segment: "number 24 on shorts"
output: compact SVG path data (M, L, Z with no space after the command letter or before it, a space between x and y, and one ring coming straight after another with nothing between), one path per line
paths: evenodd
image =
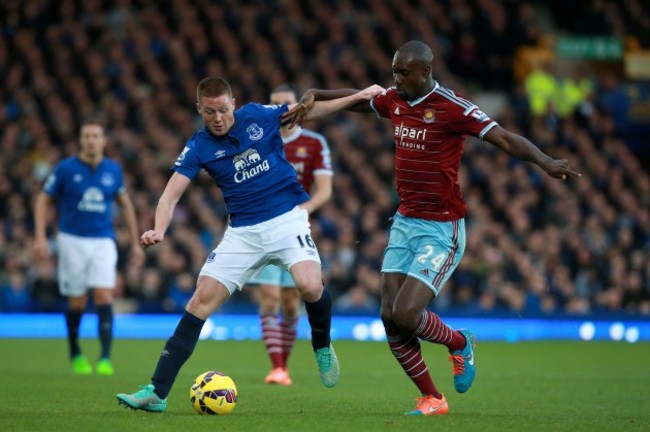
M425 245L426 253L417 256L417 261L424 265L429 258L434 270L438 271L447 256L447 253L441 253L434 257L434 248L430 245Z

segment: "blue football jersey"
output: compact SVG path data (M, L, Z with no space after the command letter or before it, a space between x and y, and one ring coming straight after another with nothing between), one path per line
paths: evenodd
M77 156L72 156L60 161L47 179L44 186L44 192L57 200L58 206L59 231L74 235L86 237L114 237L112 214L112 204L117 195L124 192L123 176L121 167L114 161L105 157L95 169L85 163Z
M230 225L236 227L252 225L266 221L289 211L297 205L307 201L309 197L297 180L296 171L285 158L283 144L279 128L281 116L287 111L287 105L264 105L250 103L234 111L234 124L225 136L214 136L205 127L195 133L189 140L171 169L192 179L204 168L222 191L230 216Z

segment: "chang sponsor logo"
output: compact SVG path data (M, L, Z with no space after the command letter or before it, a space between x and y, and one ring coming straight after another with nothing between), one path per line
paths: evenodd
M233 158L233 163L236 170L234 177L235 183L241 183L264 172L269 171L270 167L268 160L262 160L258 152L254 149L249 149L244 152L237 155Z

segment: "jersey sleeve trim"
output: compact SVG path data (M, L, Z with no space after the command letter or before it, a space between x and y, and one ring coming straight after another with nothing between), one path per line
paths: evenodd
M478 107L476 105L472 105L465 109L465 111L463 113L464 116L466 116L470 113L475 109Z
M493 121L490 123L482 130L481 131L478 136L479 139L484 140L484 135L490 130L494 127L498 125L499 124L495 121Z
M377 110L374 105L374 99L370 100L370 106L373 111L374 111L377 116L377 118L382 118L378 111Z
M333 176L333 170L325 169L318 169L313 171L314 176L322 175L329 176Z

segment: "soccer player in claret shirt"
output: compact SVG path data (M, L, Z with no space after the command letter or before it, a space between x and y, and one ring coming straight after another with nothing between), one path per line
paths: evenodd
M167 184L157 206L154 229L145 232L141 237L142 246L149 247L161 242L170 224L175 206L192 180L202 168L206 170L223 193L230 216L229 226L222 241L207 258L200 272L196 289L178 325L162 351L150 383L133 394L117 394L118 402L134 409L161 412L167 409L167 397L181 367L193 352L205 320L236 290L241 289L251 275L268 263L275 263L289 270L304 301L312 332L312 343L322 383L329 388L335 386L339 378L339 364L330 340L331 314L331 298L323 287L319 254L311 238L307 211L299 207L310 198L297 180L295 170L285 158L280 128L283 117L293 105L264 105L249 103L236 110L230 86L223 78L209 77L200 81L197 88L197 109L205 125L190 138L172 168L174 172ZM315 104L307 118L315 119L324 117L358 102L369 100L383 90L380 86L373 86L357 94L343 98Z
M470 330L452 330L434 313L426 309L429 302L437 296L461 259L465 246L465 205L458 182L458 175L465 136L469 134L496 146L513 156L537 165L552 177L564 179L580 175L572 170L566 160L557 160L549 157L527 139L504 129L472 103L439 84L432 77L433 52L424 42L410 41L398 49L394 56L392 66L394 86L371 100L351 107L352 111L373 112L392 121L394 134L396 187L400 201L391 229L382 267L382 298L381 315L391 352L422 394L413 410L406 415L434 415L447 414L449 410L446 399L433 383L421 353L420 340L446 345L453 368L455 389L460 393L466 392L473 383L475 375L474 336ZM290 119L292 125L298 123L314 101L353 94L356 90L307 90Z
M263 340L273 368L267 375L264 382L268 384L291 385L292 381L287 368L287 362L296 339L296 329L298 324L300 311L300 298L294 282L289 272L275 265L271 264L261 269L259 273L249 280L249 283L259 285L260 316ZM280 128L286 160L295 168L298 181L310 195L310 199L299 206L311 214L329 200L332 194L332 170L328 145L324 136L300 127L290 128L286 125ZM296 94L288 85L282 85L275 88L270 95L270 103L274 105L293 104L297 102ZM281 310L281 322L277 317Z

